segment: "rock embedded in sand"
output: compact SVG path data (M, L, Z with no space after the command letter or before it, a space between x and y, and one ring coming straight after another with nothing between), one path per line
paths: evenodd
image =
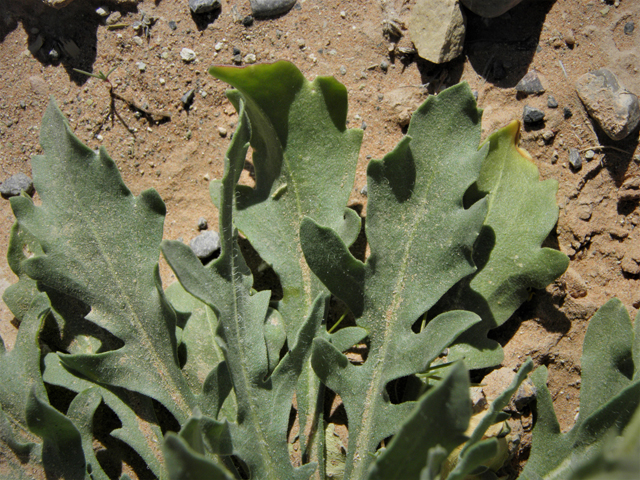
M455 59L462 53L465 35L465 18L459 4L458 0L417 0L412 10L409 31L410 36L420 57L436 64L445 63Z
M585 74L578 78L576 86L577 93L589 114L612 140L621 140L627 137L640 123L640 104L636 95L628 91L619 82L616 76L610 70L602 68Z

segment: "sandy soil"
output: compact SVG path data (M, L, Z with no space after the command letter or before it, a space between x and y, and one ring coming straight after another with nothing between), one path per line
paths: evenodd
M208 195L208 181L221 176L223 157L237 118L224 93L227 86L207 75L207 68L214 63L231 64L235 46L243 57L252 52L259 61L292 60L310 80L319 75L334 75L349 91L349 126L366 126L351 203L367 204L360 191L366 182L365 168L370 158L380 158L399 141L406 116L430 93L464 80L478 93L479 107L484 108L483 135L521 117L524 104L540 108L547 114L544 129L522 130L521 146L530 152L544 179L557 178L560 213L557 229L546 242L571 256L569 271L545 291L537 292L495 336L505 344L505 367L516 368L528 355L550 368L550 386L563 430L572 426L579 402L581 344L588 321L597 308L616 295L634 316L640 307L640 246L635 228L640 220L638 197L625 193L626 186L639 181L640 153L637 130L624 141L613 142L591 121L574 91L575 81L583 72L608 66L629 90L640 95L640 1L620 0L618 7L598 0L526 1L503 16L488 21L469 13L464 55L445 66L428 63L400 48L412 46L407 31L397 45L383 36L383 21L387 16L376 0L302 0L286 15L245 26L236 20L250 14L249 1L223 1L219 15L192 17L186 0L144 0L140 4L78 0L60 11L51 10L35 0L0 0L0 181L20 171L30 175L30 157L41 152L38 142L39 125L50 95L54 96L81 140L93 148L104 145L118 165L128 186L136 195L146 188L155 187L167 204L165 238L187 240L196 236L198 219L204 216L215 229L218 217ZM172 120L155 124L118 101L116 109L126 124L137 131L132 135L119 120L106 122L98 140L94 132L109 110L109 94L103 82L74 72L72 68L105 72L117 66L111 77L118 93L155 112L169 111ZM544 77L547 93L524 99L513 88L526 72L534 69ZM0 200L0 251L5 252L13 216L7 199ZM10 349L16 336L11 314L0 301L0 334ZM568 151L572 147L584 152L592 147L596 156L576 172L568 166ZM95 11L100 5L122 13L123 28L108 29ZM159 19L139 41L134 38L133 22L142 19L142 11ZM3 255L0 259L0 293L16 280ZM53 61L47 52L70 39L79 50ZM408 22L413 0L391 2L402 21ZM183 109L180 96L194 87L196 97L189 113ZM189 65L181 60L179 51L186 47L197 52L197 59ZM164 265L161 273L166 284L174 281L171 271ZM635 20L636 30L630 35L623 33L624 24ZM547 94L553 94L560 108L547 108ZM531 417L522 416L524 432L531 429ZM28 46L41 42L43 47L33 55ZM384 60L391 65L386 73L379 66ZM566 119L562 108L569 107L573 115ZM542 138L546 131L553 131L553 139ZM135 63L145 62L144 73Z

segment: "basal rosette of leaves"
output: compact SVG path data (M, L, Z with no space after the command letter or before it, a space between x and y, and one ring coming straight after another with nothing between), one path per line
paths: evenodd
M479 147L481 113L468 86L462 83L428 99L413 116L407 135L389 155L368 165L369 198L365 232L371 255L358 259L348 249L360 232L361 218L347 207L362 136L360 129L347 129L347 90L333 78L319 77L311 83L289 62L243 68L215 67L210 72L236 88L227 93L240 118L226 155L224 177L210 188L220 214L221 255L204 266L182 242L162 241L165 205L153 189L133 196L104 148L95 152L80 142L52 100L43 120L41 139L44 155L33 158L33 176L40 203L24 195L10 201L17 220L11 232L8 261L20 280L2 295L20 325L15 346L8 352L0 342L0 478L126 479L131 477L173 479L461 479L471 474L494 475L487 467L502 457L501 440L487 433L506 418L503 409L533 366L527 360L511 386L495 400L474 429L470 429L469 370L499 364L501 349L486 333L505 322L534 288L543 288L566 270L567 257L540 245L557 221L554 181L539 182L537 168L517 146L517 122L497 132ZM590 456L578 460L611 459L598 442L609 427L624 428L631 414L611 423L611 415L632 411L638 355L629 345L629 320L621 320L614 358L599 351L586 358L598 374L617 368L621 375L608 390L617 400L608 403L600 386L584 391L585 425L603 425L592 434L556 438L547 397L542 397L530 472L548 441L561 465L577 441ZM237 240L241 232L279 277L283 298L273 302L270 291L257 291ZM348 419L348 447L342 451L325 419L323 402L330 390L341 397ZM328 331L332 295L347 306L356 324ZM452 360L442 380L424 380L446 347ZM237 185L250 147L256 175L256 188ZM164 289L158 274L161 251L180 281ZM356 365L344 354L356 344L366 345L366 358ZM391 399L388 386L405 378L400 398ZM109 454L114 454L120 468L103 463ZM544 372L533 373L544 393ZM295 439L291 433L294 418L299 429Z

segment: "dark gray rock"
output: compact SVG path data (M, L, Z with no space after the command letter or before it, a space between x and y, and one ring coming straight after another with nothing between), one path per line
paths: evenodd
M174 31L177 29L177 25L175 21L172 20L168 22L168 25L171 30Z
M527 95L538 95L544 93L545 89L539 76L537 72L531 71L525 75L515 87L517 92Z
M235 55L239 55L241 54L241 50L237 47L234 46L232 49L232 52L235 57Z
M248 27L254 24L254 17L250 15L243 17L242 22L243 26Z
M523 120L524 124L530 125L539 123L543 121L545 116L544 112L536 108L525 106L523 110Z
M557 108L559 105L556 99L552 95L548 95L547 102L548 109L549 108Z
M289 11L295 4L297 0L250 0L252 12L255 17L268 17L283 14Z
M574 148L570 148L569 155L569 162L571 166L574 170L580 170L582 166L582 159L578 150Z
M189 0L189 6L191 10L194 14L201 14L210 12L221 8L220 0Z
M630 35L632 34L635 28L635 24L633 21L629 21L624 25L624 29L623 29L625 34Z
M183 94L182 98L181 96L181 101L183 106L185 110L189 110L193 102L195 95L195 89L190 89L190 90Z
M640 122L640 103L637 96L622 86L613 72L604 68L579 76L576 86L577 93L589 114L612 140L622 140L635 130Z
M564 107L563 110L563 115L565 119L571 118L574 115L569 107Z
M0 185L0 193L3 197L7 198L20 195L23 190L30 195L34 193L34 186L30 177L23 173L19 173L10 177L2 183Z
M218 233L214 231L205 231L191 240L190 247L198 258L203 259L207 259L220 249L220 238Z

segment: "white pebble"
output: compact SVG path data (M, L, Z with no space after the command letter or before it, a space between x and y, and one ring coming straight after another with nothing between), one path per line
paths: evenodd
M187 62L191 62L195 60L196 58L196 53L192 50L187 48L183 48L180 53L180 55L183 61Z
M256 55L251 53L249 54L247 54L244 58L244 62L248 64L252 64L256 62Z
M221 42L220 42L216 43L216 44L214 48L216 51L220 51L224 46L225 45Z
M160 78L159 81L159 82L161 85L165 85L165 83L166 83L164 78Z

